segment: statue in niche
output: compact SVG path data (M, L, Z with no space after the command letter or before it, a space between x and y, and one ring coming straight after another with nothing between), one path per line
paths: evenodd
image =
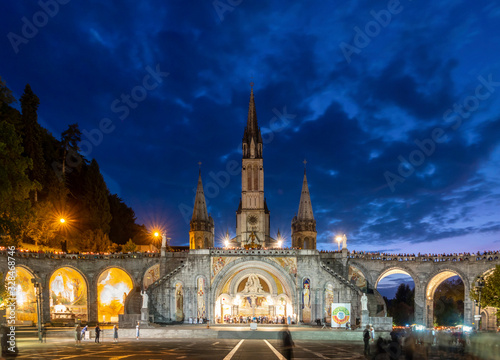
M361 298L362 311L367 310L368 310L367 303L368 302L367 297L365 293L364 292Z

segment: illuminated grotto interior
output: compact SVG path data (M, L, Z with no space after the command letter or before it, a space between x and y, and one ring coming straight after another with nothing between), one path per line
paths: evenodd
M109 268L100 275L97 283L98 299L98 321L103 322L109 322L118 323L118 315L124 313L124 306L126 298L131 290L133 289L133 283L131 277L123 270L116 268Z
M50 280L50 307L51 319L58 320L79 320L88 321L87 304L87 285L82 275L77 271L66 266L55 271Z

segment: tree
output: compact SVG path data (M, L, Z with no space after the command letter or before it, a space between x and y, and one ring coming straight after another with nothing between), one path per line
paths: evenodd
M480 302L481 308L488 307L488 306L496 308L497 312L497 318L500 318L500 265L497 265L493 271L485 276L484 277L484 286L481 290L481 300ZM473 300L479 301L479 297L477 293L472 289L470 295Z
M62 164L62 175L64 179L67 170L66 164L69 159L72 165L75 164L79 165L82 161L81 155L78 153L79 149L78 144L81 139L81 132L78 127L77 123L69 125L67 130L62 133L61 140L61 144L63 149Z
M16 99L13 97L12 92L6 85L0 76L0 105L3 103L8 104L6 105L16 102Z
M108 199L109 191L101 174L96 160L93 159L85 175L84 186L83 202L88 212L87 217L87 224L89 229L95 230L100 229L104 234L109 234L110 228L110 222L112 218Z
M441 283L434 292L434 321L437 325L444 326L454 326L461 323L464 315L464 284L460 278L451 278Z
M29 194L34 188L34 183L27 177L27 171L31 166L31 160L22 156L23 148L21 144L22 140L20 135L16 133L14 125L4 121L0 121L0 235L4 244L10 243L16 245L18 244L23 225L29 214L30 205Z
M123 247L122 245L123 252L133 252L135 251L137 247L135 243L131 240L133 239L129 239L129 240Z
M393 317L393 321L396 325L400 325L402 326L408 324L413 323L414 315L414 289L411 289L408 284L400 284L396 292L394 299L386 301L389 316Z
M33 92L29 84L27 84L21 99L22 121L24 128L24 135L23 144L25 154L31 159L33 164L31 169L29 169L28 174L30 180L35 182L36 186L33 193L33 200L34 202L38 201L38 191L41 187L45 170L45 166L41 141L40 127L37 120L37 111L39 103L39 99Z
M112 244L107 234L100 229L94 230L87 230L82 233L77 239L76 246L79 251L92 252L108 252L112 248Z
M122 199L117 194L108 195L108 198L112 219L110 223L110 231L109 236L112 241L118 244L125 244L129 238L134 237L140 230L139 226L135 223L136 219L134 211L124 203Z

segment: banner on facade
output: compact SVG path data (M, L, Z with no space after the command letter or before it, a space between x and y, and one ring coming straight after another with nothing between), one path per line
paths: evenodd
M341 327L345 328L347 323L350 323L351 311L351 303L332 303L331 320L331 327Z

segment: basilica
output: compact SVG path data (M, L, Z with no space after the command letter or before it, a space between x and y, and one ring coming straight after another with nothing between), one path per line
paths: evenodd
M342 251L335 254L337 260L322 262L316 247L317 230L305 170L297 215L292 219L292 249L283 249L281 238L275 239L270 236L270 211L266 202L264 190L264 171L263 142L258 122L253 87L250 94L247 123L243 133L242 146L241 196L236 213L236 237L226 240L224 248L214 248L214 221L207 211L201 173L199 177L189 235L190 252L183 260L177 261L173 258L163 265L161 271L164 275L150 286L148 290L152 297L149 313L159 322L183 322L207 319L216 323L256 318L275 319L286 319L290 322L311 323L318 321L332 323L332 305L342 305L342 311L336 318L340 325L359 322L362 314L360 301L365 285L362 280L356 284L356 276L350 276L347 267L347 250L345 242Z

